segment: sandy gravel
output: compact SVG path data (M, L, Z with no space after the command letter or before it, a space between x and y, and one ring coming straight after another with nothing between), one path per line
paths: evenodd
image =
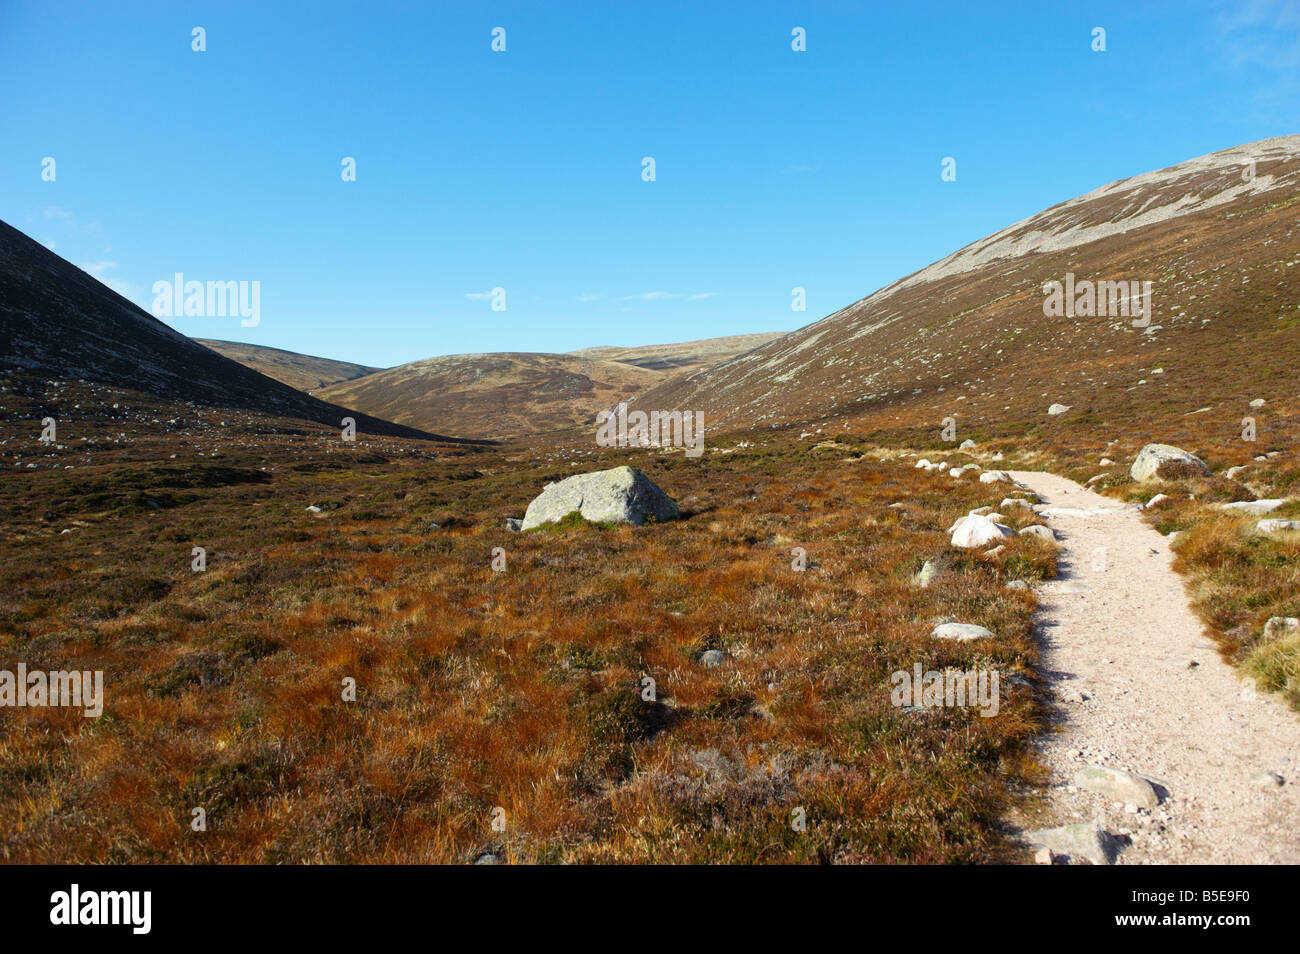
M1169 541L1143 522L1141 513L1052 474L1014 471L1011 476L1037 493L1045 505L1041 515L1062 542L1061 576L1040 588L1039 630L1060 716L1058 730L1044 737L1040 758L1052 771L1052 782L1043 816L1017 819L1019 824L1047 826L1093 821L1131 841L1118 857L1117 864L1206 863L1300 863L1300 718L1270 694L1254 694L1220 658L1188 604L1180 577L1173 570ZM1073 789L1074 772L1090 762L1122 769L1157 779L1170 795L1158 808L1133 815L1101 794ZM1267 771L1283 777L1282 787L1261 788L1251 778ZM1076 690L1086 697L1084 701L1066 701Z

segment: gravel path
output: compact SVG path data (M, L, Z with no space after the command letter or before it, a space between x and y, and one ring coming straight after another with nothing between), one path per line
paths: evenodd
M1254 694L1221 659L1189 606L1167 539L1143 522L1142 514L1059 476L1037 472L1011 472L1012 477L1038 494L1044 505L1038 508L1062 543L1061 577L1040 587L1039 627L1047 673L1058 697L1059 730L1045 735L1039 758L1052 772L1044 816L1014 819L1026 828L1093 822L1128 841L1116 864L1257 863L1300 863L1300 718L1269 693ZM1157 808L1136 812L1106 795L1074 788L1074 773L1091 763L1143 774L1169 793ZM1285 782L1280 787L1257 780L1262 773L1275 773Z

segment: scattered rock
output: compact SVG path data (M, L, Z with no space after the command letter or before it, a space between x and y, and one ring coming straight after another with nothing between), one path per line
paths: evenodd
M1020 532L1023 535L1027 534L1038 537L1045 540L1054 542L1056 538L1055 532L1049 527L1042 525L1032 525L1022 529Z
M1235 480L1238 474L1247 469L1246 465L1239 465L1227 469L1225 472L1225 477L1231 480Z
M518 518L506 518L504 526L507 531L518 532L522 529L522 520Z
M1055 828L1024 832L1021 836L1026 842L1046 848L1054 855L1067 855L1071 860L1081 858L1096 866L1112 864L1119 850L1119 841L1104 830L1093 824L1072 824Z
M1264 790L1272 790L1283 786L1285 782L1282 776L1276 773L1266 771L1252 774L1248 780L1249 784L1256 788Z
M1100 793L1116 801L1131 803L1147 809L1153 809L1159 805L1161 799L1152 783L1140 775L1106 766L1090 765L1076 772L1073 780L1075 785L1081 789Z
M1054 856L1050 848L1043 846L1038 849L1034 856L1035 864L1050 865L1054 863Z
M1256 531L1260 533L1270 533L1300 530L1300 521L1290 520L1278 518L1271 518L1258 521L1256 525Z
M1029 586L1027 582L1022 580L1010 580L1005 586L1006 589L1019 591L1028 590Z
M1226 511L1237 512L1253 515L1263 515L1269 513L1287 503L1287 499L1279 498L1270 498L1251 501L1242 501L1219 504L1219 508Z
M1004 498L999 505L999 509L1004 509L1017 507L1032 511L1032 506L1029 501L1021 498Z
M962 642L993 637L993 633L984 627L973 624L949 622L941 624L935 627L931 634L932 638L947 639Z
M959 450L965 451L977 447L976 442L971 439L967 439L959 445Z
M965 549L978 548L1007 537L1016 536L1016 531L991 519L987 515L971 514L957 521L949 530L951 534L951 545Z
M1053 403L1049 408L1047 413L1052 416L1060 415L1070 410L1070 406L1065 405L1058 403Z
M1275 616L1266 621L1263 633L1263 641L1267 643L1300 632L1300 618Z
M1167 495L1162 493L1158 493L1145 504L1145 508L1148 509L1157 506L1167 500L1172 499Z
M1011 477L1004 471L994 470L981 473L979 478L981 483L1011 482Z
M1264 406L1266 402L1265 399L1259 398L1249 401L1249 407L1256 408Z
M546 523L559 521L575 511L591 522L623 522L642 525L648 516L660 521L677 519L680 515L676 504L656 485L638 469L627 465L606 470L577 475L546 485L542 493L530 503L522 522L521 529L528 530Z
M724 651L714 649L703 652L699 658L699 662L707 668L712 668L721 665L728 658L728 654Z
M912 578L913 584L923 588L928 586L938 574L938 569L932 561L926 560L921 568Z
M1139 482L1156 478L1170 480L1182 477L1208 475L1210 470L1199 458L1179 448L1167 444L1151 443L1142 447L1130 470L1131 477Z

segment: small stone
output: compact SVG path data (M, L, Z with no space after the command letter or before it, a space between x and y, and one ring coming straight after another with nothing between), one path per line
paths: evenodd
M712 668L721 665L728 658L728 654L724 651L714 649L703 652L699 658L699 662L707 668Z
M1268 643L1300 632L1300 618L1275 616L1270 618L1266 623L1263 632L1263 641Z
M938 574L938 569L932 561L926 560L919 571L912 578L913 584L922 588L928 587L929 585Z
M1080 788L1106 795L1120 803L1130 803L1153 810L1160 804L1160 797L1152 783L1142 776L1111 767L1093 764L1079 770L1074 777L1074 781Z
M1038 849L1034 856L1034 860L1036 864L1049 865L1053 864L1054 860L1054 856L1050 848L1043 846Z
M951 622L941 624L933 629L931 636L935 638L952 640L962 642L992 637L994 634L987 628L973 624Z
M1266 534L1300 530L1300 521L1290 520L1279 518L1268 518L1257 522L1256 527L1256 532Z
M1070 406L1065 405L1058 403L1054 403L1049 406L1047 413L1052 416L1060 415L1070 410Z
M1119 841L1097 825L1084 823L1024 832L1020 837L1031 844L1048 848L1054 856L1065 855L1071 859L1080 858L1096 865L1107 865L1112 863L1119 850Z
M522 527L522 520L518 518L506 518L504 525L506 530L512 532L519 532Z
M1276 773L1264 771L1251 775L1248 780L1253 787L1263 790L1272 790L1283 786L1285 782L1282 776Z

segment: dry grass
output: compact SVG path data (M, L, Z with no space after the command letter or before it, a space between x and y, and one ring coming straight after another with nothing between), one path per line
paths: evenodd
M488 852L518 862L973 862L1009 857L998 821L1016 791L1038 778L1025 746L1042 725L1034 688L1033 596L1004 589L1006 579L1051 575L1053 550L1024 539L989 561L949 548L944 528L970 508L999 501L1001 489L943 481L874 460L875 450L851 437L834 454L781 442L694 461L673 454L617 453L573 467L553 450L519 448L436 454L397 439L342 449L327 432L272 436L242 425L196 432L175 462L178 440L140 422L117 422L130 444L50 454L76 468L24 470L0 483L0 518L6 538L0 618L0 667L105 669L106 714L97 721L65 709L7 710L0 722L0 827L4 859L22 862L469 862ZM549 479L625 462L641 467L684 506L685 520L643 528L581 524L512 535L501 528ZM923 668L999 669L1001 713L989 720L968 709L905 711L890 705L891 672ZM944 619L985 624L997 637L982 643L943 644L927 634ZM927 590L908 581L927 557L943 569ZM68 440L106 425L65 411ZM207 548L207 572L190 571L191 546ZM190 831L193 807L206 808L208 831ZM699 664L708 648L729 654L720 667ZM491 570L492 548L506 548L507 570ZM793 547L807 549L807 571L792 570ZM9 420L5 436L26 435L27 420ZM343 679L356 679L356 702L342 700ZM656 681L655 701L641 698L644 677ZM495 808L505 809L505 830L491 828ZM807 816L806 831L791 828L796 808ZM314 516L307 504L338 504Z

